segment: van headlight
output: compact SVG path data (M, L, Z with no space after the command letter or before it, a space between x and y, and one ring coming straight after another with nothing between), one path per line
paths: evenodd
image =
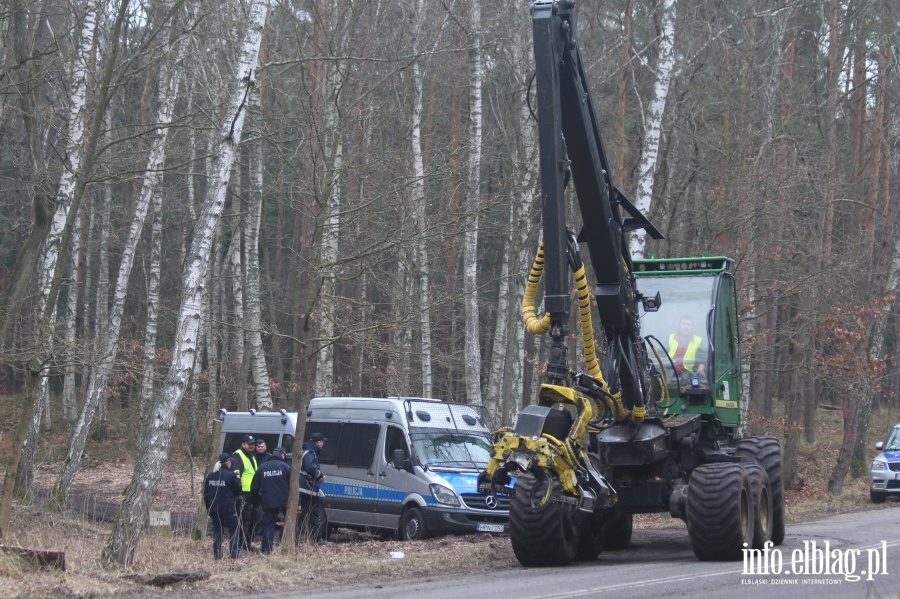
M429 487L433 496L438 503L447 505L456 506L460 506L459 498L453 490L440 484L430 484Z
M879 460L873 460L870 466L870 471L878 471L887 470L888 466L886 462Z

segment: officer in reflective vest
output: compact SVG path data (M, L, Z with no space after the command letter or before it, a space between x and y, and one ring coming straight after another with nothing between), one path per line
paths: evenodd
M676 372L691 371L696 372L700 377L705 376L705 364L696 362L697 352L703 339L694 333L694 325L691 316L684 316L680 319L678 331L670 334L668 352L675 365Z
M231 466L235 474L239 476L241 482L242 494L240 505L241 535L241 545L248 550L253 550L252 544L257 524L254 507L250 499L251 484L258 467L255 451L256 439L250 434L243 436L241 448L234 452L231 457Z

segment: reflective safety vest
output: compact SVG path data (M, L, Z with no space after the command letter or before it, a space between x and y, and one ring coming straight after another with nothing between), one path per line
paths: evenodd
M245 494L251 490L251 484L257 468L257 463L255 457L248 457L243 450L236 451L241 459L243 464L243 468L240 475L242 490Z
M693 369L697 351L702 341L700 336L694 335L692 340L686 347L682 361L684 368L689 371ZM676 334L672 333L669 337L669 352L670 356L674 357L678 350L678 343L676 339Z

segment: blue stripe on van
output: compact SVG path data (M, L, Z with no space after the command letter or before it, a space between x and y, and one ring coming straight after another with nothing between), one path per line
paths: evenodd
M374 486L325 481L320 487L326 498L345 500L364 500L397 503L402 503L408 493L384 487L378 488ZM431 505L436 503L435 499L430 495L423 497L426 504Z

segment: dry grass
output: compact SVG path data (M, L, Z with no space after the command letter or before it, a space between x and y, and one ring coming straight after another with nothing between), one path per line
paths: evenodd
M0 554L0 597L155 597L163 594L171 597L228 596L239 594L348 586L363 580L371 584L404 578L415 578L511 567L515 562L508 539L481 535L441 538L418 542L364 540L326 545L304 545L296 555L280 554L269 556L250 554L237 561L212 559L210 541L193 542L185 535L144 534L134 564L130 569L105 570L96 562L109 532L109 525L91 523L74 517L49 513L42 508L27 506L17 509L12 543L33 548L42 547L66 550L66 573L47 570L37 570L20 559ZM179 584L165 590L136 582L139 577L172 572L202 573L208 577L200 582ZM400 560L391 555L398 551L405 555Z
M121 438L101 444L94 444L75 483L73 510L65 515L47 511L40 492L34 504L16 506L10 544L66 550L67 572L39 571L20 559L0 553L0 597L148 597L233 596L251 593L348 586L364 580L369 586L400 578L409 579L512 567L517 566L508 538L483 535L448 537L408 543L372 540L364 536L326 546L304 546L297 555L247 556L235 563L231 560L213 561L210 541L192 542L185 532L168 536L145 533L131 569L105 570L96 562L111 529L108 521L88 519L84 512L94 512L107 519L111 518L134 469ZM803 444L800 459L801 487L786 494L788 522L808 520L847 512L871 509L897 509L895 501L876 507L869 501L866 477L846 481L843 494L835 497L825 493L827 479L836 457L841 435L840 412L820 409L816 444ZM155 507L193 515L197 509L203 473L183 456L176 455L167 467ZM163 589L143 585L134 578L158 573L186 571L207 574L207 579ZM36 489L47 491L60 470L58 440L51 440L43 462L36 465ZM634 528L684 528L684 523L665 514L637 515ZM893 421L885 414L873 416L872 444L884 434ZM390 556L398 550L405 554L402 560Z

